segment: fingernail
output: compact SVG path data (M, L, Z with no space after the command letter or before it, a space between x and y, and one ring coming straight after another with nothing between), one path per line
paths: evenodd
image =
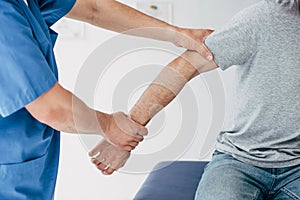
M209 55L205 58L209 61L212 61L213 59L214 58L210 55Z

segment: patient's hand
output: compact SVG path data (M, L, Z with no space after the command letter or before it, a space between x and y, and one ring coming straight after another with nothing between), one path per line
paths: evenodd
M122 150L112 145L105 140L102 140L89 154L92 158L91 157L92 162L102 173L106 175L110 175L115 171L124 166L130 155L130 152Z

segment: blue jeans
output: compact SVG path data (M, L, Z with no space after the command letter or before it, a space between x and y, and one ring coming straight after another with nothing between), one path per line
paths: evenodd
M207 165L197 190L195 200L300 200L300 166L296 166L283 168L261 168L250 165L237 160L230 155L216 151L211 162Z

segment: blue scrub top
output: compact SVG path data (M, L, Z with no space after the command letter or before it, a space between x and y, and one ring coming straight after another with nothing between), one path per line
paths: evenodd
M56 180L59 156L59 133L51 128L33 118L23 107L50 89L58 80L57 68L54 56L53 49L57 34L49 28L53 24L67 13L71 9L76 0L28 0L28 7L23 0L0 0L0 199L10 199L14 200L29 199L35 199L44 200L53 199L53 196Z

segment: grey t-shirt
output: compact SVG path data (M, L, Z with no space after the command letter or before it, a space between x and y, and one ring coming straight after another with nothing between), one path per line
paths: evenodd
M221 151L229 153L241 161L260 167L275 168L291 166L300 164L300 21L298 0L264 0L244 10L235 16L227 26L209 36L205 42L214 55L216 62L223 71L233 65L237 65L236 70L236 79L233 86L234 90L232 101L232 108L229 117L225 119L223 130L219 135L216 148Z

